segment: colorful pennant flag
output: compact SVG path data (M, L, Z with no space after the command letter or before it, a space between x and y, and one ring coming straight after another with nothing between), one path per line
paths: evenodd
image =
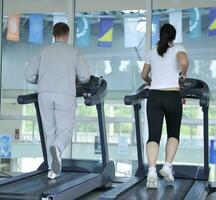
M76 46L79 47L86 47L90 45L90 27L91 29L90 19L85 17L79 17L75 20L77 21L76 26Z
M209 36L213 36L216 35L216 8L210 8L209 11L209 23L208 34Z
M20 16L18 15L9 15L8 18L7 28L7 32L6 39L8 40L15 41L19 41L19 30L20 20Z
M152 17L152 47L155 47L156 46L159 39L160 25L160 14L154 14Z
M173 25L175 27L176 31L176 36L175 43L182 43L183 39L182 38L182 10L179 10L175 11L171 10L169 13L169 23Z
M34 14L30 15L29 32L29 42L36 43L43 43L43 15L41 14Z
M200 12L198 8L192 8L190 11L190 24L189 22L190 36L192 38L199 38L201 35L201 17Z
M105 47L110 47L112 46L113 34L113 19L107 18L102 18L101 20L100 18L99 29L98 42L98 46Z
M139 44L138 34L137 30L138 20L137 18L130 18L126 17L128 18L124 18L124 42L125 48L130 47L137 47Z

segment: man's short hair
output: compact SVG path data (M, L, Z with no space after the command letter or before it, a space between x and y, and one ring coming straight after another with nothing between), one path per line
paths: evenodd
M53 35L55 38L61 36L69 34L70 28L69 30L69 26L65 23L61 22L57 23L56 23L53 28Z

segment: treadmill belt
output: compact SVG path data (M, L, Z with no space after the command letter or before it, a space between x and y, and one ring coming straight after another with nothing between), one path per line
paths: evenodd
M119 198L117 199L126 200L183 200L187 193L190 189L192 186L194 182L194 180L188 179L175 179L175 183L168 183L162 179L160 179L160 185L158 189L148 189L144 186L146 186L146 180L145 180L141 182L135 187L124 194Z
M74 180L78 178L82 177L88 174L89 173L71 172L62 172L60 177L56 178L58 179L51 180L47 178L47 172L34 176L32 176L22 180L17 181L13 183L7 184L0 187L0 195L6 193L13 193L18 195L20 194L24 194L28 195L32 194L40 196L42 193L43 192L52 188L63 184L69 181Z

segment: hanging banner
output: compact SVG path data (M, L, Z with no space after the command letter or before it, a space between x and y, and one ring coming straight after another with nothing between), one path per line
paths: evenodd
M182 10L178 10L176 11L170 10L169 15L169 23L173 25L175 27L176 31L176 38L174 42L177 43L181 43L183 42L182 35Z
M8 17L7 28L7 32L6 39L12 41L19 41L19 30L20 20L20 16L18 15L9 15Z
M216 34L216 8L210 8L209 11L209 22L208 35L211 36L215 36Z
M124 42L125 48L132 47L137 47L139 44L138 34L137 29L138 22L138 18L130 18L126 17L125 19L124 17Z
M190 20L189 24L190 36L192 38L197 38L201 37L201 17L200 12L198 8L192 8L190 11Z
M29 42L36 43L43 43L43 15L41 14L32 14L31 16L30 14L29 27Z
M156 46L159 39L160 25L160 14L154 14L152 17L152 47L155 47Z
M112 46L113 34L113 19L107 18L102 18L101 20L100 18L99 27L98 44L98 46L103 47L110 47Z
M76 25L76 46L79 47L88 47L90 44L90 30L91 26L90 19L85 17L77 17L76 22L77 22Z

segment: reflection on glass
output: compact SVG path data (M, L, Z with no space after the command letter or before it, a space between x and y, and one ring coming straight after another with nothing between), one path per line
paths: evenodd
M209 132L210 138L215 138L215 128L216 124L215 117L216 109L215 105L216 95L215 97L216 88L215 84L216 80L216 75L215 56L216 46L214 45L216 41L216 37L209 37L208 33L209 21L209 8L201 8L179 9L181 8L172 10L167 9L161 10L154 10L152 18L157 20L152 21L155 28L157 24L160 26L164 24L169 22L169 14L176 11L181 10L182 16L179 22L180 24L182 20L182 32L180 33L182 36L182 42L186 49L188 54L189 60L189 64L188 77L193 78L200 79L204 81L209 85L211 98L210 102L209 117L210 121ZM183 106L183 115L180 140L181 140L180 145L175 161L177 163L188 163L203 164L203 120L203 113L200 106L198 100L192 100L186 99L186 105ZM164 126L161 147L164 148L166 143L166 129ZM164 152L160 153L159 160L164 163ZM181 30L178 28L177 32Z
M109 71L104 77L107 81L109 90L132 90L132 82L133 84L132 77L133 79L132 74L131 68L129 64L129 61L121 61L119 57L113 57L110 59L109 66L109 70L105 70L108 72Z
M108 94L105 100L105 105L106 125L109 147L109 157L114 160L117 168L116 174L120 176L129 176L133 173L131 160L136 160L135 131L134 122L132 122L133 114L133 108L130 106L125 106L123 100L124 96L136 90L143 82L140 75L144 60L145 54L144 50L145 42L146 19L145 18L145 10L126 10L121 11L101 12L80 13L76 13L76 19L77 33L76 42L77 46L87 59L91 67L91 73L100 76L104 77L108 84ZM109 47L105 47L104 45L99 45L99 34L101 36L101 20L112 22L112 39L108 38L109 42ZM98 133L89 132L90 127L88 123L79 123L76 131L79 130L76 134L81 136L81 132L83 132L82 140L83 144L91 140L91 144ZM97 125L97 119L86 110L84 114L84 106L77 111L79 116L85 117L86 122L89 121L93 124ZM88 148L83 147L83 157L89 154L90 149L92 149L92 153L90 158L99 157L93 152L94 145ZM78 157L79 154L73 146L73 154ZM92 127L91 131L97 131L96 129ZM119 146L119 141L122 141L122 145ZM89 24L82 23L87 20ZM90 35L87 35L88 31L90 31ZM90 41L86 39L90 36ZM85 46L82 42L85 42ZM127 41L126 38L126 32L127 36Z
M3 170L10 172L24 172L36 170L42 161L42 152L37 122L35 114L35 109L33 104L26 105L22 106L17 104L17 95L35 92L36 86L27 83L24 78L24 70L30 59L43 47L52 43L53 39L52 34L52 28L54 19L54 15L50 14L44 14L34 15L26 13L23 13L18 15L13 15L13 18L19 19L18 27L19 37L16 41L11 41L8 36L9 28L9 20L12 15L4 15L3 24L2 51L2 74L1 97L1 111L2 119L0 123L0 133L6 133L12 135L12 147L11 158L6 161L1 159L1 166L5 166ZM32 16L35 17L40 17L40 21L42 21L42 31L43 42L34 43L36 38L30 37L30 33Z
M146 22L144 10L127 10L119 11L106 12L106 17L111 17L113 20L113 35L111 47L98 47L99 22L101 17L104 17L104 12L76 13L77 17L86 17L91 29L89 29L89 42L88 46L79 48L85 56L90 64L91 68L91 73L97 76L104 76L108 83L109 92L105 100L105 108L106 122L109 145L110 158L115 160L117 168L117 175L124 176L130 176L136 166L136 149L135 132L132 107L123 105L123 97L127 94L129 94L136 90L143 82L140 75L145 58L144 48L146 43L145 40ZM53 14L44 15L44 44L33 44L28 42L29 18L29 14L20 14L20 42L14 42L6 40L7 22L8 18L5 14L3 22L4 24L2 47L2 90L1 113L6 119L1 121L0 133L10 133L15 137L19 131L19 139L14 139L13 144L12 156L17 164L15 166L22 171L24 164L27 160L20 161L19 158L41 157L38 128L33 105L21 106L16 104L16 98L18 94L35 91L35 87L26 83L24 79L24 69L28 61L44 46L52 43L52 36ZM216 108L215 104L216 94L215 82L216 74L216 67L215 54L216 48L215 43L216 37L208 37L208 8L199 8L199 12L202 20L201 33L198 38L192 37L189 26L191 9L182 9L182 30L183 44L186 48L188 52L190 64L188 75L189 77L201 79L208 83L211 91L211 97L209 114L210 124L209 130L210 138L214 138L216 131ZM181 140L180 149L176 158L177 163L189 162L202 163L202 112L197 101L187 100L184 110L181 133ZM94 154L94 144L95 138L98 134L98 126L96 109L93 107L85 107L82 100L78 100L77 119L77 125L73 137L73 157L79 157L98 158L101 156ZM138 46L126 48L124 34L125 30L124 21L125 17L135 18L137 25ZM155 20L154 23L161 25L169 21L169 9L155 10L153 14ZM119 137L126 137L128 144L128 154L118 154L118 148ZM164 148L166 138L165 134L166 130L164 126L162 142L160 147ZM86 20L78 32L81 33L86 29ZM153 25L154 41L158 36L155 31L158 27ZM145 131L143 114L142 110L142 117L141 121L142 127ZM160 161L164 161L164 155L162 150L160 156ZM143 131L144 137L147 137L147 133ZM62 14L64 21L66 15ZM10 170L7 166L4 170ZM31 152L34 146L35 151ZM32 161L33 164L39 161ZM3 161L9 163L13 161ZM194 157L193 161L189 159ZM20 153L15 154L16 151Z

